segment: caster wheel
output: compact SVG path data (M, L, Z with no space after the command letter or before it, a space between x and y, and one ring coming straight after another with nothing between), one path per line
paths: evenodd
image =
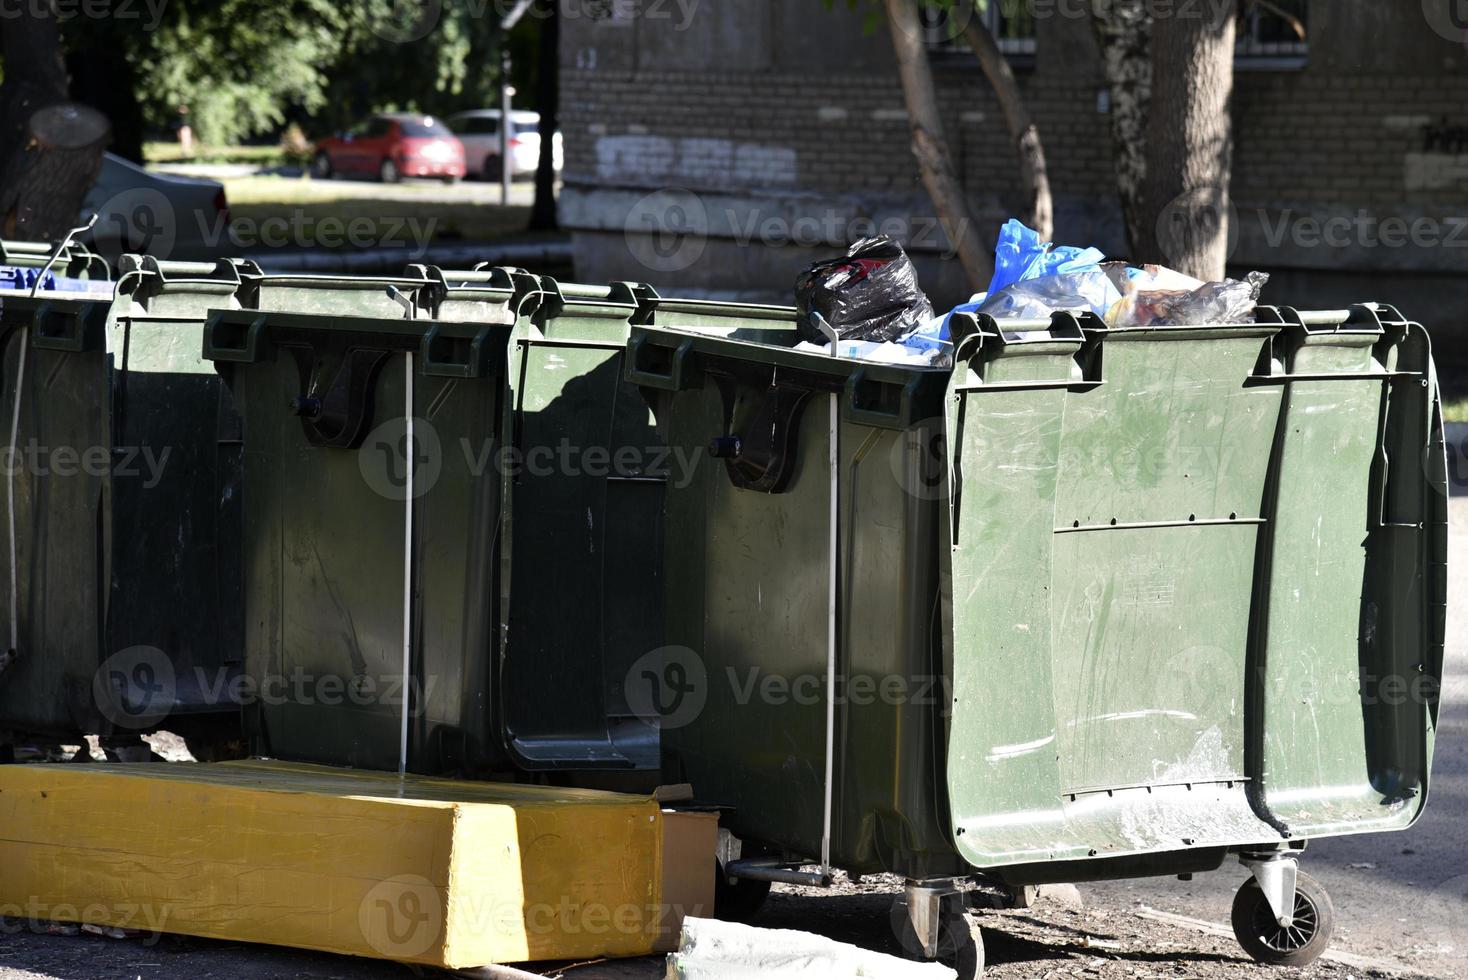
M1233 902L1231 920L1236 937L1243 948L1254 960L1267 965L1302 967L1313 963L1329 946L1334 930L1334 908L1326 891L1316 880L1301 872L1297 878L1293 925L1280 927L1257 881L1251 879L1241 886Z
M983 975L985 964L985 954L982 933L976 921L966 913L963 896L955 894L944 898L940 919L937 955L931 959L927 956L912 923L905 899L898 899L891 912L892 926L901 944L904 958L915 961L936 961L954 969L959 980L975 980Z
M740 923L749 923L756 917L771 891L771 883L767 881L756 881L748 879L731 880L725 874L721 864L716 868L715 889L715 917L721 920Z

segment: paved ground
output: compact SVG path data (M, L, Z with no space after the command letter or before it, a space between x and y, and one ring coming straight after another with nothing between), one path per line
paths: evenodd
M1468 565L1458 561L1451 586L1450 659L1438 744L1433 801L1419 827L1402 834L1316 842L1306 853L1306 868L1333 893L1340 930L1332 957L1305 971L1277 971L1292 980L1341 980L1382 976L1468 978L1468 684ZM1244 958L1226 927L1228 903L1245 874L1235 866L1188 883L1164 880L1084 886L1085 909L1052 906L982 916L991 976L1005 980L1079 977L1112 980L1161 977L1243 978L1257 975L1260 969ZM0 934L0 980L274 980L278 978L338 978L342 980L402 980L413 975L401 966L259 947L166 937L153 944L86 935L46 936L13 930ZM894 882L875 880L830 895L783 888L769 902L759 924L774 928L798 928L896 953L887 918ZM653 980L664 974L656 959L629 963L585 965L563 972L576 980ZM1453 555L1468 556L1468 497L1453 505Z

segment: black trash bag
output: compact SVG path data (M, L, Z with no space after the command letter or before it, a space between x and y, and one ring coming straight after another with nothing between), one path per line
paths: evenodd
M864 239L851 246L844 257L817 263L802 273L796 283L797 328L802 338L822 345L828 340L815 325L814 314L820 314L842 339L891 342L934 317L932 305L919 286L915 269L900 245L886 237Z

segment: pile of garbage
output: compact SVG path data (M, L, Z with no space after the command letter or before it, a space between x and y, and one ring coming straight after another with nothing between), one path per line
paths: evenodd
M1003 226L996 248L994 276L987 290L938 317L918 283L916 271L901 246L887 238L865 239L853 245L843 257L813 265L796 281L796 302L803 349L830 353L833 336L838 356L889 363L945 367L952 364L951 319L955 313L983 313L998 319L1043 319L1058 311L1091 312L1113 328L1249 323L1269 275L1255 271L1242 279L1204 282L1159 265L1132 266L1107 259L1099 249L1049 244L1021 222L1012 219Z

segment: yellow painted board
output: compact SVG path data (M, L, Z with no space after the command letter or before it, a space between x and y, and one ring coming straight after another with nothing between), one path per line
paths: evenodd
M257 761L208 765L0 765L0 913L265 943L457 968L509 962L644 955L666 944L663 850L666 816L654 800L605 792L430 779L297 764ZM714 866L708 854L688 859Z

